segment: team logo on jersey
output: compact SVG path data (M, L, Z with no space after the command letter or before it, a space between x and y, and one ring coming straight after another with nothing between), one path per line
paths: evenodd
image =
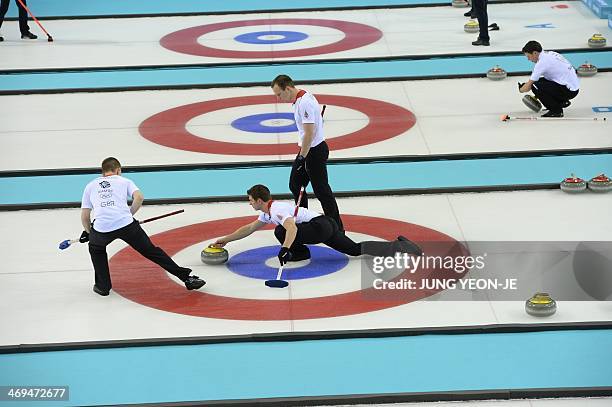
M98 184L102 187L101 188L105 189L110 187L112 185L107 181L103 181Z
M280 220L278 221L282 220L282 216L281 215L277 215L277 218Z
M309 115L307 111L304 112L304 116L307 120L309 117Z

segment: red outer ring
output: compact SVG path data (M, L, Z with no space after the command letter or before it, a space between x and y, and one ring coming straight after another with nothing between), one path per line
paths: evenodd
M199 102L181 106L158 113L144 120L139 127L140 134L151 142L175 149L204 153L226 155L278 155L295 154L298 148L297 143L269 144L232 143L203 138L190 133L186 128L187 122L197 116L222 109L252 105L278 103L275 95L261 95L257 96L238 97ZM417 118L411 111L390 103L358 97L331 95L317 95L317 99L321 104L341 106L364 113L369 118L369 122L363 129L341 136L327 139L330 150L338 150L368 145L395 137L402 134L414 126Z
M187 315L211 318L235 320L294 320L335 317L371 312L402 305L431 295L438 291L407 291L398 298L383 301L371 299L373 288L328 296L287 300L263 300L220 296L201 291L189 291L169 278L165 271L138 254L129 246L113 256L110 261L113 289L126 298L143 305L160 310ZM423 247L427 242L448 243L454 247L457 243L454 239L442 233L422 226L395 220L356 215L342 215L343 222L347 229L354 232L376 236L391 241L399 234L410 236ZM172 256L187 247L231 232L240 226L252 221L253 215L205 222L182 227L152 236L152 240ZM439 270L420 271L421 278L458 278L446 272ZM408 270L397 278L409 277ZM454 251L454 255L466 253Z
M345 51L365 46L378 41L383 35L381 31L368 25L346 21L319 19L309 19L289 18L287 19L262 19L224 22L199 26L188 28L171 33L161 38L160 43L164 48L180 53L206 57L229 58L265 58L269 59L274 58L309 56ZM279 25L282 24L308 25L312 26L328 27L340 30L346 35L339 41L321 46L299 49L279 51L249 51L227 50L210 47L198 43L198 38L205 34L216 31L231 28L261 25Z

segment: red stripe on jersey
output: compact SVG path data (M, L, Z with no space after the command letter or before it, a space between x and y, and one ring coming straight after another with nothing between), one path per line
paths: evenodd
M299 90L294 101L293 100L293 104L295 104L299 98L300 98L307 92L303 90Z

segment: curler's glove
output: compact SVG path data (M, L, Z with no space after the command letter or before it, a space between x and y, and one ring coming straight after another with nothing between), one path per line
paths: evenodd
M80 237L79 238L79 242L81 243L85 243L89 241L89 233L87 231L83 231Z
M519 93L521 89L525 83L518 82L518 85Z
M294 161L294 166L297 172L305 170L306 158L300 154L300 155L297 156Z
M292 259L292 255L289 248L285 247L281 247L277 256L282 267L285 264Z

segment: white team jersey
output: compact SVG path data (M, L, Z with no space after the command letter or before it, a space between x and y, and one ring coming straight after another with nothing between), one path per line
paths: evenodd
M293 105L295 122L298 130L298 144L301 148L303 142L304 134L304 123L309 123L314 124L314 134L311 147L314 147L324 141L323 122L320 105L314 96L310 92L300 91L296 100Z
M132 197L133 193L139 189L131 180L117 175L99 177L89 183L86 187L83 194L81 208L88 208L93 210L94 229L99 232L109 232L126 226L133 222L133 217L127 204L127 200Z
M290 217L294 217L295 207L293 203L286 202L272 201L270 208L270 213L269 215L263 212L259 215L258 220L261 222L270 224L281 225ZM322 215L321 214L302 207L299 207L297 215L295 217L295 222L296 224L309 222L312 219Z
M538 61L535 65L530 78L532 81L536 81L542 77L546 79L567 87L570 91L575 91L579 89L579 80L573 66L560 54L553 51L544 51L540 53Z

